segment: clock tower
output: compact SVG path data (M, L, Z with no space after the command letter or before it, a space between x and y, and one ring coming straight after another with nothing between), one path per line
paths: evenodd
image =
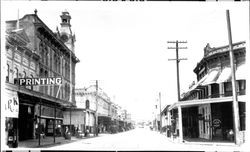
M61 27L59 33L60 31L60 37L61 39L68 48L74 53L74 46L75 40L75 36L76 35L72 34L71 25L70 23L71 17L69 13L70 12L64 11L63 10L61 17L60 15L61 19Z

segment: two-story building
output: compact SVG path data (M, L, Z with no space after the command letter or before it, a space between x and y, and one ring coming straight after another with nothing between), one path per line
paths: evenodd
M180 135L179 129L181 130L179 125L182 124L183 138L187 140L198 138L206 140L219 141L233 141L233 134L234 129L233 114L231 73L229 53L229 46L215 47L211 48L209 44L204 49L204 56L194 69L194 71L197 77L197 82L192 84L187 92L183 94L181 101L170 106L171 112L175 123L171 124L176 128L176 132ZM238 98L238 102L240 121L240 136L241 142L244 142L245 126L245 116L246 107L245 109L246 99L245 95L246 93L246 68L245 61L246 51L245 42L233 43L234 62L236 79L236 86ZM182 111L181 116L182 123L179 123L178 107L180 107Z

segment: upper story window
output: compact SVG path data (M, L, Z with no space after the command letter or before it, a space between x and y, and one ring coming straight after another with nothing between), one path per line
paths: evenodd
M245 95L246 85L246 80L238 80L238 84L237 91L239 94L240 95Z
M26 78L26 73L27 72L23 71L23 78Z
M17 81L18 77L18 72L19 72L17 67L15 67L14 70L14 84L17 84L18 80Z
M86 109L89 109L90 105L89 104L89 100L86 100Z
M225 90L224 95L227 96L232 96L232 83L230 82L225 82L224 85L224 92Z

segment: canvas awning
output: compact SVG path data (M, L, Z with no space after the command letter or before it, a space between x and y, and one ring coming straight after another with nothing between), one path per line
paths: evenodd
M216 83L228 82L231 76L231 68L229 67L227 67L223 69L218 79L217 79Z
M217 83L227 82L231 81L231 68L229 67L227 67L223 69L219 77L216 82ZM237 81L238 80L245 80L246 78L246 72L247 74L246 70L247 72L246 65L244 64L241 65L236 68L235 76Z
M204 86L206 85L213 84L211 83L216 83L216 81L218 77L219 73L219 69L214 69L209 72L207 78L204 80L205 81L200 84Z

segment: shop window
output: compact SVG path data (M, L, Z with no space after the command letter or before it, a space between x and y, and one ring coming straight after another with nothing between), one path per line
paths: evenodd
M227 82L225 83L224 84L224 92L225 90L224 95L227 96L232 96L232 83L231 82Z
M243 102L239 102L239 109L240 123L240 131L244 131L245 130L246 116L245 117L246 110L245 103Z

